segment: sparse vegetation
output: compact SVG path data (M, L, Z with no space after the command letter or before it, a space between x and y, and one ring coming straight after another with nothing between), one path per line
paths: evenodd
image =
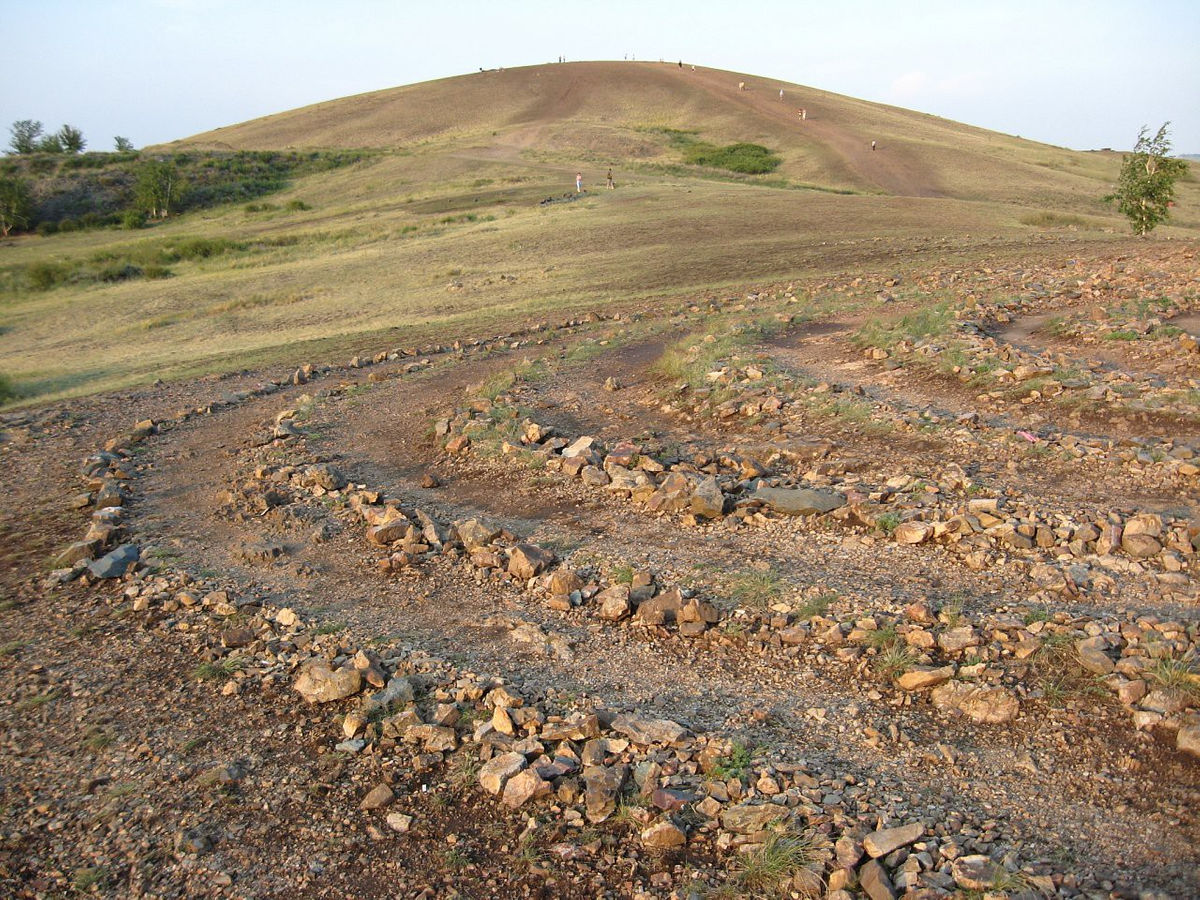
M735 876L738 885L756 897L768 897L783 896L782 890L786 882L792 881L802 872L810 872L812 876L810 884L801 896L819 896L821 892L821 882L816 870L819 843L814 836L786 833L771 834L760 848L736 857Z

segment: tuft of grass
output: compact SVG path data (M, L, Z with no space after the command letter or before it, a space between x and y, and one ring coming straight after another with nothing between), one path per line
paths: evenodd
M52 689L42 694L39 694L28 697L20 701L17 705L18 710L24 712L32 711L40 708L52 702L58 698L59 694L58 689Z
M196 666L190 674L193 680L202 681L207 681L225 678L244 667L244 662L238 657L231 656L222 660L205 662Z
M892 536L901 521L899 514L894 512L888 512L882 514L876 518L875 527L888 537Z
M1193 651L1181 656L1164 657L1156 660L1154 665L1148 670L1147 675L1156 682L1165 690L1185 695L1200 700L1200 665Z
M856 346L887 349L903 339L915 342L925 339L942 336L949 332L954 321L951 307L946 303L940 303L936 305L922 308L891 322L873 320L860 327L851 337Z
M824 616L828 612L830 605L839 596L834 592L826 592L808 601L796 611L797 617L801 619L810 619L816 616Z
M26 646L29 642L23 639L9 641L0 645L0 657L13 655Z
M910 669L917 659L917 653L911 648L897 642L885 647L873 660L873 666L880 675L888 679L894 679Z
M1024 215L1019 220L1022 224L1034 227L1047 228L1056 228L1071 227L1080 228L1087 227L1088 221L1079 215L1064 214L1046 211Z
M98 726L92 726L85 734L81 741L81 746L86 750L93 753L97 753L109 746L115 741L114 736L104 729Z
M79 893L88 893L95 889L101 889L106 886L108 879L108 871L102 867L88 867L76 871L71 882L73 890Z
M1140 336L1137 332L1130 329L1114 329L1106 334L1104 337L1106 340L1117 341L1135 341L1139 340Z
M749 745L739 742L735 742L729 755L720 758L712 771L712 777L725 781L734 778L742 780L749 774L751 761L755 750Z
M462 752L455 756L450 765L447 777L449 785L454 793L460 795L468 794L476 785L481 763L475 755L469 752Z
M472 859L468 852L459 847L452 847L443 851L441 855L443 864L449 869L456 870L464 868L472 863Z
M783 582L779 575L771 570L764 572L743 572L735 574L724 586L724 590L729 598L739 606L754 609L765 609L780 598L783 588Z
M816 868L820 860L818 839L812 834L779 833L770 835L760 848L740 856L734 861L735 879L739 886L750 892L751 896L763 898L780 895L786 883L791 881L805 869L814 874L811 897L820 894L820 881Z

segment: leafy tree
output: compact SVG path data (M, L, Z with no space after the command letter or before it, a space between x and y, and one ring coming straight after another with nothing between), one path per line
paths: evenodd
M41 122L33 120L19 120L14 122L10 128L11 137L10 146L14 153L25 154L34 152L38 149L38 145L43 133L43 127Z
M56 133L43 137L36 147L37 152L52 154L61 154L63 151L63 146L58 134Z
M135 187L135 196L136 208L140 209L153 218L166 218L174 205L178 204L184 192L186 185L174 162L165 160L150 160L140 166Z
M32 215L32 201L28 185L24 180L13 177L0 177L0 235L7 237L13 228L28 228Z
M130 152L135 149L131 140L122 136L116 136L114 139L115 150L118 152Z
M86 141L81 130L67 124L64 124L56 134L56 136L64 152L75 154L81 153L86 145Z
M1120 212L1128 218L1135 233L1144 236L1169 217L1169 208L1174 197L1174 183L1189 170L1185 161L1168 157L1171 147L1168 137L1168 122L1162 125L1153 137L1149 137L1148 126L1142 126L1133 154L1124 156L1117 186L1114 193L1103 198L1108 202L1116 201Z

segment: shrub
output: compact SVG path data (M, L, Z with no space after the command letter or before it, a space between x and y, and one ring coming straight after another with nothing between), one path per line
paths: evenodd
M48 262L36 262L26 267L25 274L26 281L30 289L37 291L46 291L65 280L66 272L58 265Z
M0 374L0 404L5 403L17 397L18 393L7 376Z
M287 203L286 208L289 211L304 211L312 208L302 200L298 199L293 199Z
M111 283L135 279L142 277L143 271L140 267L128 262L111 264L101 269L96 276L99 281Z
M764 174L775 170L782 160L765 147L760 145L742 142L721 147L705 142L696 142L687 145L684 151L684 161L690 164L721 168L741 174Z
M53 221L44 221L39 223L36 230L37 234L44 237L56 234L59 230L58 223Z
M148 279L163 279L171 277L173 273L167 267L158 265L148 265L142 268L142 276Z
M121 222L123 228L131 230L141 229L145 226L147 219L146 212L136 209L129 209L122 215Z

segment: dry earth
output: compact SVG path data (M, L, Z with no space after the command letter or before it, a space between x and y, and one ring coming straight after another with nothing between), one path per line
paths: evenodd
M3 599L0 651L0 883L11 896L417 897L1194 896L1200 892L1200 700L1197 547L1200 266L1191 243L1068 255L1054 246L1021 263L864 272L555 323L450 346L370 349L351 362L169 385L4 417Z

